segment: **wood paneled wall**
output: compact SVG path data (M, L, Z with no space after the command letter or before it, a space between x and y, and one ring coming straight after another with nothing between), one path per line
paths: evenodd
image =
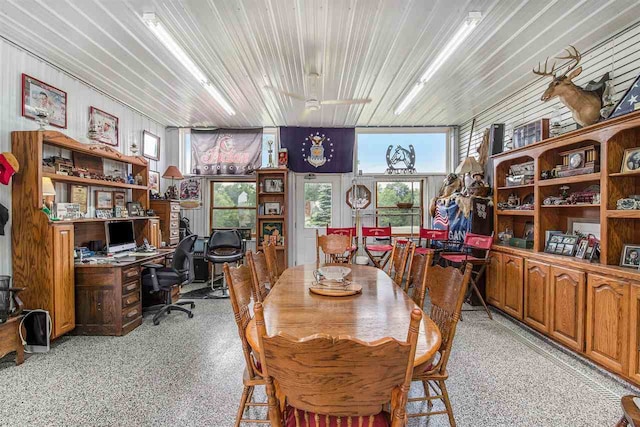
M18 130L35 130L39 127L35 121L21 117L20 101L21 97L21 74L25 73L61 89L67 92L68 100L68 129L52 128L62 132L75 139L85 139L90 105L94 106L118 117L120 129L118 150L130 155L129 146L135 141L141 150L142 131L147 130L161 137L161 158L159 162L151 161L151 169L164 172L166 157L164 153L165 135L165 126L150 119L142 114L87 85L48 63L0 38L0 152L11 151L10 132ZM0 274L12 274L11 258L11 221L5 226L5 235L0 237ZM11 186L0 185L0 202L11 211Z

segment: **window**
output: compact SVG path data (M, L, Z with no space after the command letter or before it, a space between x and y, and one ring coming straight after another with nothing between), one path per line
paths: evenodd
M424 131L405 133L398 132L375 133L360 129L357 134L357 152L358 170L362 170L364 174L386 174L388 167L386 159L387 152L391 146L390 156L396 158L398 162L394 165L395 169L408 167L409 156L413 147L415 158L414 166L417 174L446 173L447 169L448 149L448 131L444 129L431 132Z
M377 219L377 225L381 227L391 225L393 234L404 235L412 234L419 235L419 229L422 225L422 181L380 181L376 183L376 205L378 214ZM411 208L397 206L404 203L413 204Z
M304 228L323 228L331 224L332 212L332 185L329 183L312 183L306 182L304 185L304 219Z
M232 227L245 228L251 228L254 235L256 231L256 182L246 181L226 182L211 182L211 228L228 228Z

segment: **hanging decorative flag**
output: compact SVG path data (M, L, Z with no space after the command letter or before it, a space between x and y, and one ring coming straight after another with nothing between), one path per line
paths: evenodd
M640 76L638 76L631 86L615 107L612 112L608 118L612 118L627 114L636 110L640 110Z
M353 171L353 156L355 137L355 128L317 128L283 127L280 130L280 146L288 150L288 159L289 169L294 172L311 173L347 173Z
M192 173L198 175L244 175L251 174L261 166L262 144L263 131L261 127L257 129L241 129L191 130L191 145Z

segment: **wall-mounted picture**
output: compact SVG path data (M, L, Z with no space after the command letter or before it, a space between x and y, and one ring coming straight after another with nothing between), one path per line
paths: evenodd
M160 193L160 176L159 172L155 171L149 171L149 188L151 192L158 194Z
M114 191L113 194L113 203L114 207L118 207L122 208L126 207L126 193L123 191Z
M282 192L284 191L284 187L283 180L281 179L265 179L264 182L264 192L269 193L273 193Z
M143 145L142 149L144 157L154 160L159 160L160 154L160 137L153 134L145 130L143 133Z
M640 170L640 146L635 148L630 148L625 150L622 163L621 170L622 173L629 172L635 172Z
M197 209L202 206L202 202L201 181L195 178L185 179L180 182L180 205L182 209Z
M119 121L117 117L91 106L90 109L90 122L97 133L96 136L97 141L108 145L117 146L119 145Z
M22 116L35 120L44 113L50 125L61 128L67 128L67 93L61 90L25 74L22 74Z
M71 184L69 187L69 197L70 203L75 203L79 205L80 212L84 215L88 212L88 197L89 187L83 185Z
M280 215L281 210L280 209L280 203L278 202L265 202L265 214L268 215Z
M624 267L628 267L637 268L640 266L640 245L624 244L621 256L620 266Z
M371 192L365 185L360 184L351 187L347 190L346 197L346 201L347 205L351 208L360 209L365 209L371 204L372 194Z
M113 209L113 194L111 191L107 191L97 190L95 197L95 210L102 209Z
M275 237L276 243L280 243L282 241L283 233L283 222L262 222L262 240L268 240Z

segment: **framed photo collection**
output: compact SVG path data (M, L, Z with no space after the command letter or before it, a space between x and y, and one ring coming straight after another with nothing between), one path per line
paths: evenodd
M45 110L48 114L48 123L52 126L60 128L67 128L67 93L57 88L25 74L22 74L22 116L36 120L40 110Z

